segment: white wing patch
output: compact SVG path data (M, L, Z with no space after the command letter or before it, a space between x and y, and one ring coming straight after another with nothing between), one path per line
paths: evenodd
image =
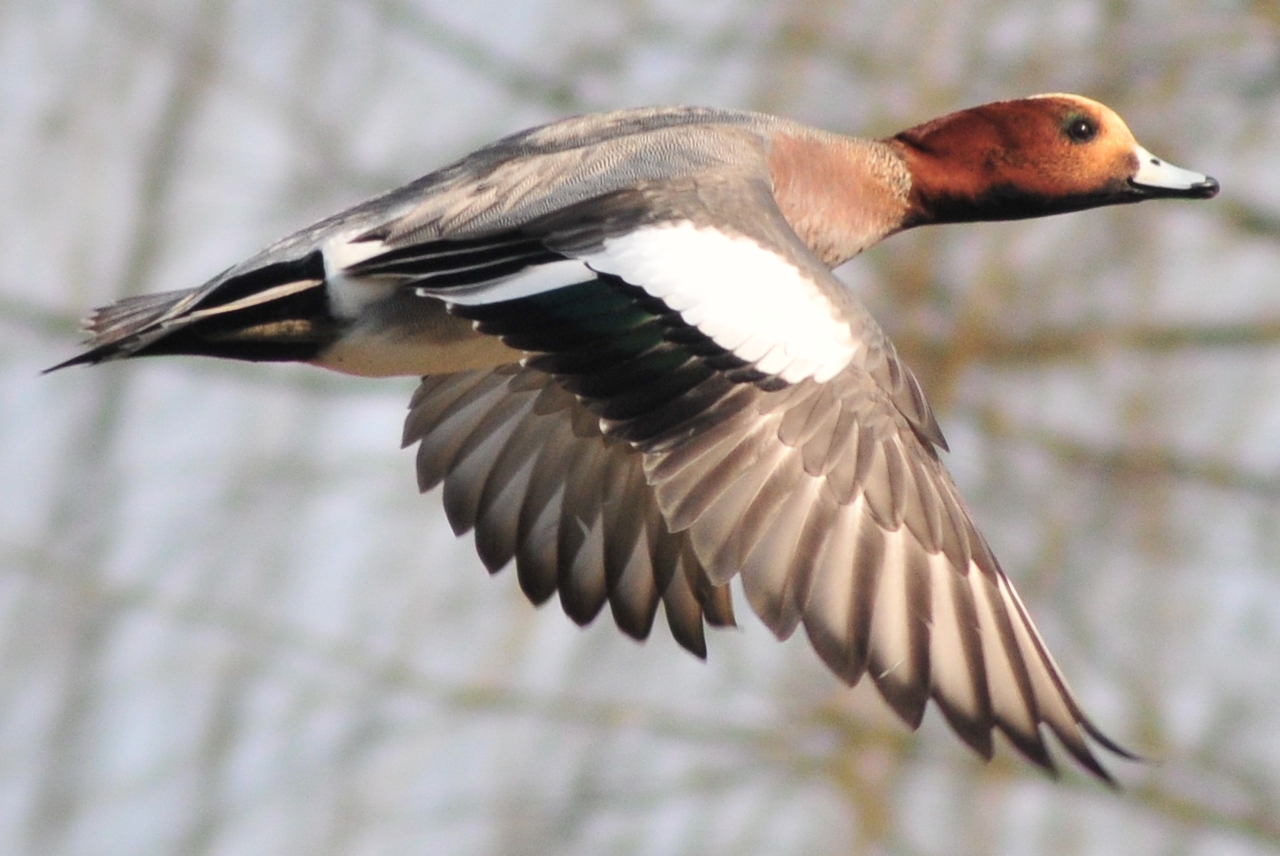
M780 255L765 248L753 240L684 222L645 227L622 236L606 239L602 250L581 256L594 271L613 274L659 298L720 345L763 372L796 384L807 377L824 383L851 363L859 347L837 307L823 294L818 285Z
M598 274L612 274L656 297L723 348L765 373L795 384L808 378L825 383L849 365L861 348L850 327L820 286L784 257L749 238L681 222L649 226L603 241L603 248L574 258L532 265L514 274L469 285L434 288L428 275L414 283L419 296L434 297L453 304L475 306L513 301L594 280ZM366 304L385 297L394 284L371 277L347 277L344 269L375 254L382 245L354 246L345 237L331 241L324 247L330 299L340 317L357 317Z

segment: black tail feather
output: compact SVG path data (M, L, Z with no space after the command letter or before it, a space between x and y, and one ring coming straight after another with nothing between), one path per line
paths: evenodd
M85 329L90 335L84 352L48 369L45 373L72 366L142 356L165 355L196 355L255 361L307 361L315 358L339 336L339 323L332 318L324 285L323 262L318 252L296 262L280 263L232 275L196 290L167 292L126 298L95 310L85 319Z

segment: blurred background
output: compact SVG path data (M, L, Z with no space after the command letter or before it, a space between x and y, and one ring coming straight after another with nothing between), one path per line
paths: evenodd
M977 0L965 3L837 0L280 0L7 0L0 11L0 852L8 854L1264 854L1280 849L1280 10L1274 0ZM633 105L680 102L763 109L835 130L880 136L974 103L1044 91L1078 91L1111 104L1152 152L1223 182L1216 201L1155 203L1028 222L930 229L893 238L839 272L876 312L924 381L954 450L947 461L1068 676L1103 729L1159 763L1111 765L1126 787L1116 794L1073 771L1055 784L1002 748L985 767L930 713L918 735L905 732L868 688L843 689L800 638L779 645L740 601L741 630L713 633L705 665L675 646L660 623L645 646L620 636L607 615L586 630L522 600L512 571L488 579L468 539L453 538L435 497L416 494L411 452L396 449L412 379L357 380L305 368L168 359L38 374L76 351L79 316L122 295L190 287L309 221L417 176L505 133L567 114Z

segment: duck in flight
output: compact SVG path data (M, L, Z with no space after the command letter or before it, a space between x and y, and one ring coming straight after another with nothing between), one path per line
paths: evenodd
M867 676L906 724L917 727L931 698L962 741L990 759L996 730L1034 764L1056 771L1044 737L1050 731L1081 767L1110 782L1090 743L1131 758L1085 715L938 457L947 444L919 383L864 307L831 270L894 232L929 224L1026 218L1165 197L1208 199L1220 189L1215 179L1173 166L1143 149L1113 110L1079 95L1053 94L983 105L935 119L886 139L850 138L759 113L683 107L635 109L568 119L509 136L433 173L304 229L194 289L126 298L89 315L87 350L54 368L151 355L199 355L253 361L300 361L351 374L421 376L404 428L404 445L416 444L421 490L443 485L443 503L455 532L473 531L478 552L492 573L514 561L521 589L538 605L556 594L570 618L586 625L608 604L619 628L636 639L647 638L660 603L675 640L705 657L704 627L735 623L728 585L737 576L752 610L781 639L802 627L821 659L850 686Z

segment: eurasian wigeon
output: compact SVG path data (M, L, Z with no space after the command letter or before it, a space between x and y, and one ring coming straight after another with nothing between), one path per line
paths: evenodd
M88 349L61 366L148 355L189 354L258 361L301 361L362 376L423 375L405 424L404 444L416 443L420 489L443 485L444 509L458 534L473 529L479 554L492 572L515 560L520 586L535 604L557 593L568 616L585 625L608 603L621 630L640 640L649 634L660 601L678 643L705 657L704 625L734 624L728 582L738 575L751 608L782 639L802 625L821 658L849 685L868 674L895 712L915 728L930 697L962 740L989 759L994 727L1033 763L1055 770L1039 726L1046 725L1085 769L1111 782L1086 739L1128 757L1085 716L1013 588L989 549L937 454L947 444L919 385L867 310L830 270L894 232L925 224L1033 217L1161 197L1210 198L1219 190L1215 179L1169 165L1142 148L1113 110L1081 96L1052 94L965 109L878 141L842 136L767 115L701 108L649 108L567 119L507 137L425 177L308 227L194 289L123 299L90 315Z

